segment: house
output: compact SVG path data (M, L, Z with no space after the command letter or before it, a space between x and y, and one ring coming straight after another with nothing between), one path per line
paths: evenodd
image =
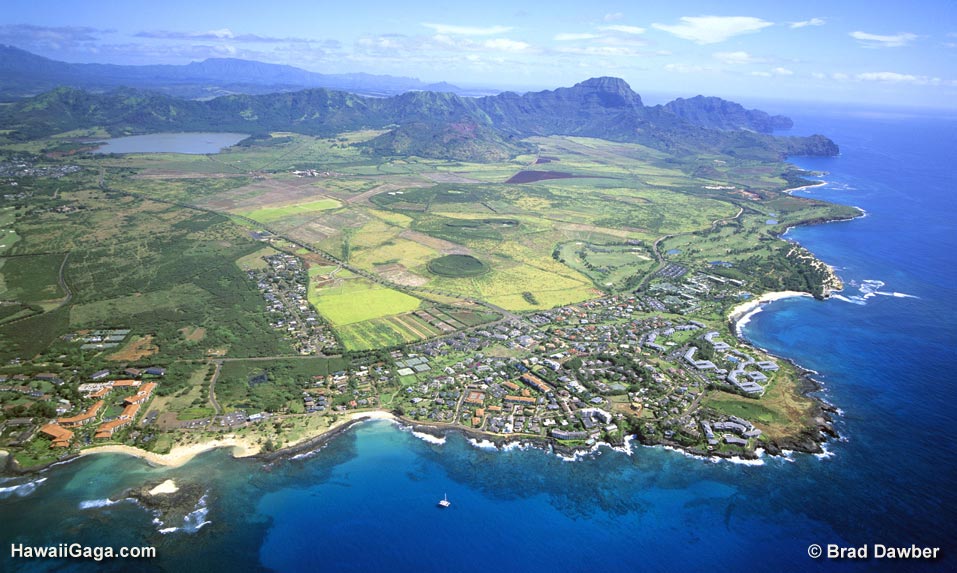
M103 379L110 375L110 371L105 369L96 372L91 375L91 379L95 381Z
M154 376L165 376L165 369L160 367L152 366L154 367L149 367L143 370L143 374Z
M123 400L125 404L134 404L138 405L148 400L156 386L156 383L151 382L143 385L137 393Z
M60 418L56 421L63 427L75 427L84 425L92 421L95 417L98 411L104 406L104 400L99 400L89 408L82 414L76 416L64 418Z
M506 403L526 405L535 405L537 401L535 398L528 396L523 396L507 395L503 398Z
M94 436L95 439L107 439L113 436L113 435L117 429L129 423L131 420L117 419L101 424Z
M50 423L40 428L41 432L51 437L52 439L51 448L63 447L68 447L73 436L73 432L64 428L56 423Z

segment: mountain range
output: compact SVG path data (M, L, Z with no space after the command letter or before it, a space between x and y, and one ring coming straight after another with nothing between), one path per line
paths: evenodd
M78 129L101 127L115 135L169 131L232 131L262 136L275 131L292 131L310 135L329 136L356 129L378 129L386 132L367 143L368 151L383 155L405 155L475 161L498 160L530 150L527 137L557 135L593 137L612 141L638 143L676 155L718 153L759 160L779 159L789 155L836 155L839 148L825 136L775 137L771 131L791 127L791 120L717 98L699 96L648 107L623 79L608 77L593 78L569 87L520 94L509 92L480 97L466 97L447 91L417 89L386 97L372 97L345 90L315 88L260 94L233 94L207 99L183 99L156 91L125 87L100 93L74 87L85 82L140 78L145 83L161 78L178 77L197 86L215 79L263 87L281 82L301 83L320 78L372 79L380 83L393 80L396 88L418 80L363 75L325 76L290 67L239 60L209 60L184 66L117 66L102 64L64 64L12 48L0 49L0 85L8 85L12 76L28 81L64 82L66 86L0 106L0 124L7 140L25 140ZM35 66L23 65L22 59L37 58Z
M236 93L260 94L320 87L376 96L393 95L413 90L445 91L466 95L476 94L447 83L426 83L414 78L361 73L341 74L320 74L295 67L231 58L212 58L183 65L132 65L67 63L43 57L12 46L0 45L0 97L11 99L35 95L64 85L94 91L112 90L122 87L146 89L182 98L203 99Z

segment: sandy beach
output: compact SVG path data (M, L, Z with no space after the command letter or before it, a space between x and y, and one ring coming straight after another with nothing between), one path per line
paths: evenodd
M827 185L829 183L826 181L820 181L820 182L812 184L784 190L785 193L790 194L795 192L813 188L820 187Z
M758 312L763 304L769 303L778 300L795 297L812 297L809 293L794 291L777 291L763 294L759 297L740 304L731 309L728 315L728 319L735 327L736 332L740 334L741 329L747 322L754 313Z
M154 465L170 467L180 467L198 455L214 449L228 447L233 448L233 457L239 458L253 456L259 454L261 450L261 445L255 443L249 438L242 438L234 436L226 436L222 438L196 444L176 446L167 454L160 454L125 445L106 445L85 449L80 452L81 456L105 453L129 455L140 458ZM290 447L332 431L346 424L359 420L368 420L377 419L396 420L395 416L388 411L367 411L365 412L356 412L337 421L318 435L308 436L284 446Z
M148 492L151 495L166 494L175 493L180 489L177 487L173 479L169 479L155 487Z

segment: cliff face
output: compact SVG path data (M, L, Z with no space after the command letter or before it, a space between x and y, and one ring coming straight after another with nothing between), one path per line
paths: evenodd
M788 117L779 115L773 116L757 109L747 110L740 104L715 97L699 96L687 99L679 98L662 106L664 110L696 125L712 129L729 130L747 129L753 131L769 134L778 129L790 129L793 125L793 121Z

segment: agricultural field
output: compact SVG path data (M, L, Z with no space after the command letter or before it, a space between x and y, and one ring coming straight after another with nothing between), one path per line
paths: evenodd
M335 326L340 326L388 316L414 310L419 307L422 301L405 293L379 285L365 279L355 278L339 279L334 284L317 289L310 289L309 299L319 312Z
M409 314L431 301L479 300L513 311L539 310L594 298L604 292L626 292L646 282L667 261L735 277L785 256L781 241L763 240L800 221L843 215L842 208L781 194L789 175L783 164L705 155L677 157L640 145L564 136L529 138L540 152L489 163L403 157L376 157L359 146L384 132L365 130L321 138L285 132L253 137L216 155L144 154L70 157L87 171L52 183L37 183L49 206L83 207L74 213L0 211L0 299L14 304L0 306L0 322L14 320L43 335L20 349L29 353L51 342L58 328L98 328L118 321L135 326L138 336L153 335L160 352L198 356L210 348L245 355L289 352L277 335L254 334L255 342L239 342L256 331L269 332L261 316L244 322L263 303L244 276L271 247L324 257L333 265L310 264L309 300L353 350L390 346L435 335ZM65 280L76 292L67 308L55 309L66 295L55 276L66 252L74 252L65 268ZM283 236L268 247L251 240L248 233L263 230ZM793 267L793 260L778 275L762 278L767 287L782 282ZM201 340L190 340L179 332L186 327L205 329ZM38 143L40 149L70 141L68 133ZM196 205L207 212L184 210L182 205ZM106 192L95 185L101 175ZM15 264L13 254L28 256Z
M326 198L313 201L288 205L271 207L265 207L252 210L241 210L236 213L262 223L269 223L283 219L297 216L313 214L317 212L335 209L341 206L340 202L330 198Z

